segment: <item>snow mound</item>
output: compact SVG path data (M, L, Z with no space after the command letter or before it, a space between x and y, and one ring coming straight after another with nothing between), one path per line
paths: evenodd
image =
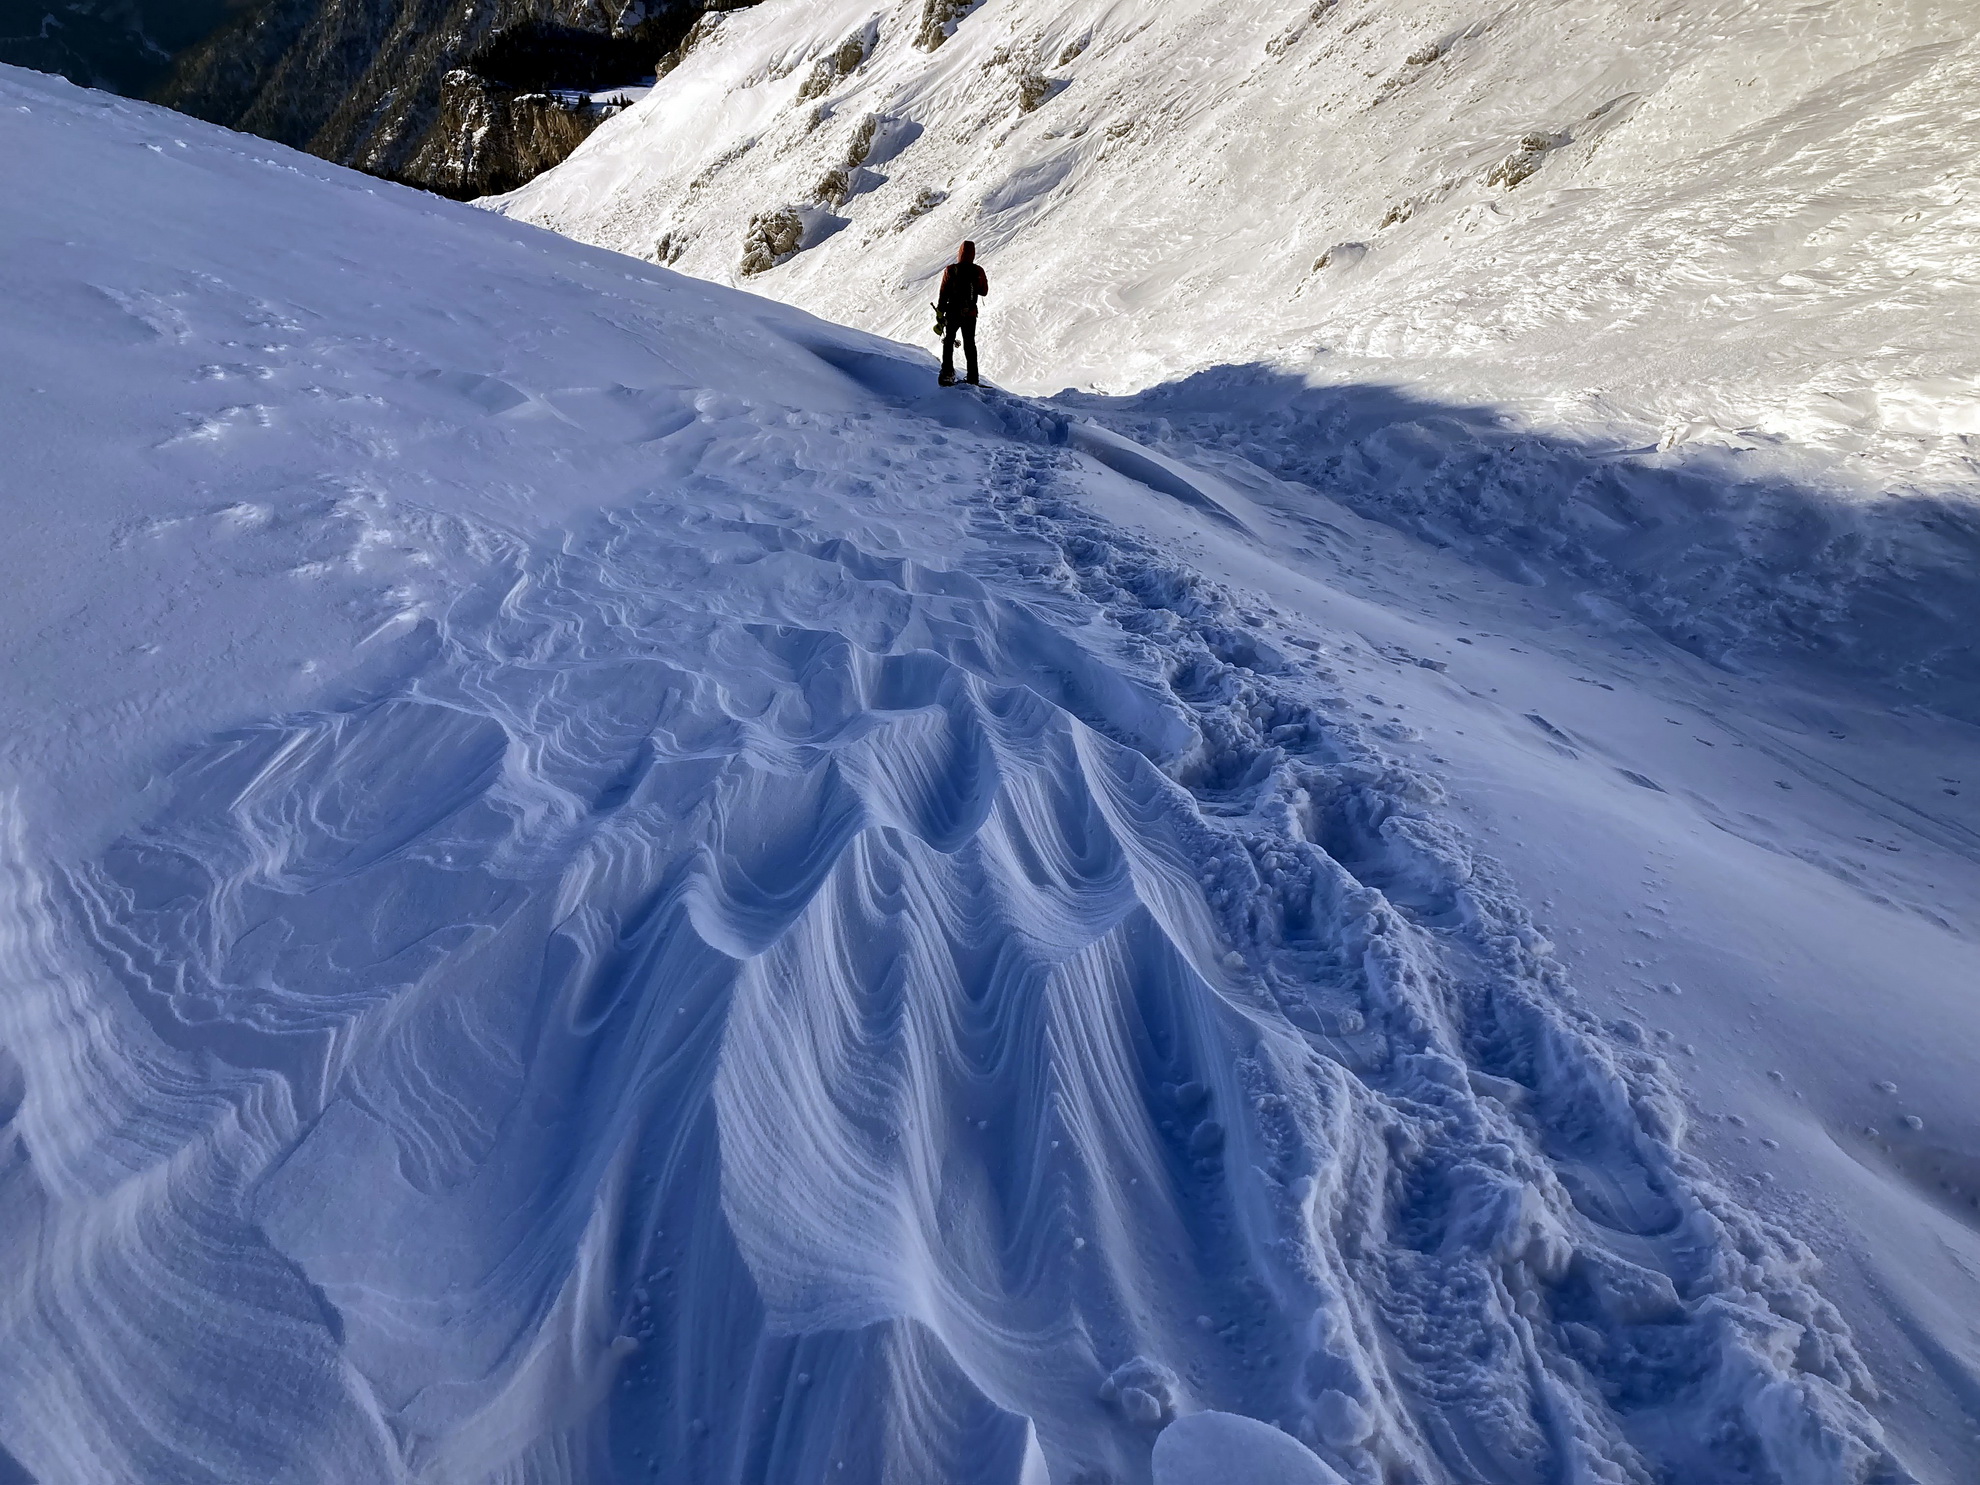
M1869 1410L1877 1388L1799 1239L1744 1207L1687 1147L1685 1109L1659 1056L1585 1010L1510 882L1459 830L1437 781L1358 720L1341 675L1167 550L1093 513L1095 490L1220 498L1171 459L998 392L935 393L929 363L869 337L148 109L0 70L10 362L0 370L8 445L42 491L15 531L1 865L0 1466L42 1481L1021 1481L1149 1478L1160 1438L1209 1410L1271 1420L1342 1478L1683 1480L1878 1485L1909 1479Z

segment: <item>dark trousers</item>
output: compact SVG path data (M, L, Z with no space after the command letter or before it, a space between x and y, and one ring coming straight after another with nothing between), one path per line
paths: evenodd
M954 352L957 335L961 336L965 356L966 378L971 384L979 381L977 353L974 334L977 319L973 315L966 318L957 318L948 320L943 340L942 376L951 380L954 376Z

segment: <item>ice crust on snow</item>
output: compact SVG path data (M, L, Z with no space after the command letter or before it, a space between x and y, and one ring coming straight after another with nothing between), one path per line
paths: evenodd
M1578 1001L1560 956L1424 763L1383 735L1366 636L1283 620L1104 511L1126 498L1242 536L1261 515L1233 485L1046 403L933 389L929 362L887 342L145 108L0 70L10 361L0 417L20 475L71 499L20 499L1 891L0 1460L40 1481L1185 1480L1195 1442L1285 1479L1897 1482L1912 1478L1871 1412L1879 1391L1804 1242L1739 1198L1695 1149L1671 1070ZM1379 658L1441 683L1441 660Z

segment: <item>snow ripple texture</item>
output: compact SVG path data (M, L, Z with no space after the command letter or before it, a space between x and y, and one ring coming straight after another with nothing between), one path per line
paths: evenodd
M1141 1481L1167 1421L1209 1407L1276 1421L1350 1482L1903 1481L1865 1406L1874 1389L1797 1241L1743 1211L1684 1150L1684 1112L1655 1056L1583 1014L1512 892L1441 818L1436 784L1389 761L1336 708L1326 672L1261 640L1232 598L1080 510L1062 423L1006 402L1020 434L991 455L971 553L946 570L869 550L794 523L648 501L537 542L437 515L425 535L496 572L421 630L402 678L338 707L215 736L161 779L149 821L86 859L48 864L15 811L0 898L6 1044L38 1055L9 1072L0 1228L10 1269L0 1362L9 1446L40 1481Z

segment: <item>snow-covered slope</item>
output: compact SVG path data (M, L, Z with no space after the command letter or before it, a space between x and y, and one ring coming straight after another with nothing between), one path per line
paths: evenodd
M934 387L927 358L872 337L163 113L0 70L5 580L0 739L0 1476L56 1482L1107 1481L1202 1485L1205 1452L1236 1478L1438 1485L1555 1480L1872 1485L1970 1476L1974 1291L1971 933L1980 916L1972 795L1940 788L1970 728L1717 670L1615 617L1575 628L1551 602L1210 445L1183 458L1046 403Z
M803 248L748 284L831 317L911 340L925 337L932 278L963 236L979 240L995 286L985 326L990 371L1018 388L1133 390L1219 363L1269 362L1327 382L1405 383L1438 398L1509 409L1553 431L1624 430L1625 442L1706 441L1847 455L1871 478L1927 485L1974 477L1980 405L1966 326L1980 320L1979 206L1970 163L1980 152L1980 47L1965 0L1833 4L1794 0L1505 0L1165 0L1161 5L1026 0L777 0L704 22L698 41L642 105L607 125L571 160L501 203L509 213L719 281L739 282L752 225L790 209Z

